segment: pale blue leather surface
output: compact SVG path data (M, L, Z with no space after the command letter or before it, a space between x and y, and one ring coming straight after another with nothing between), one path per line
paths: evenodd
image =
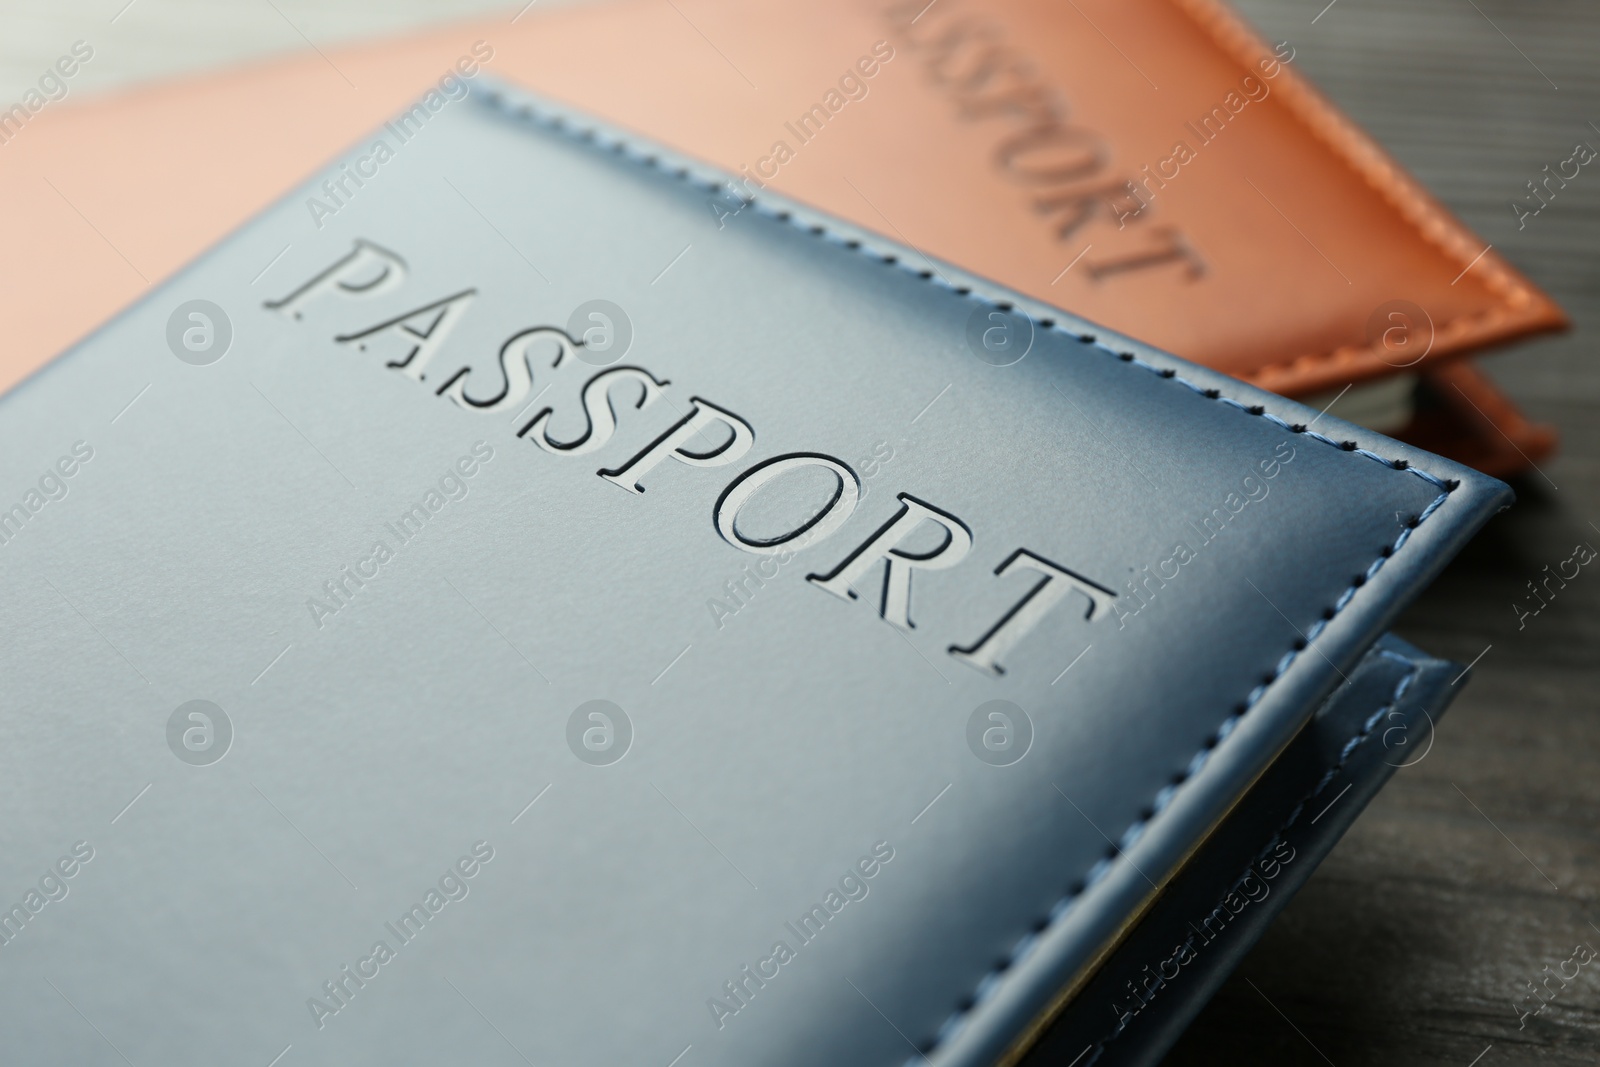
M867 1064L992 1062L1280 749L1401 608L1509 494L1491 479L1048 311L1026 359L998 369L967 348L967 321L991 299L1027 303L943 265L924 279L920 256L777 203L753 205L719 227L707 182L647 148L597 142L476 99L448 105L317 228L302 189L0 402L0 488L19 498L74 440L91 442L95 458L1 550L11 639L0 653L7 698L0 755L0 893L18 896L73 841L92 841L96 857L0 951L0 986L18 1062L133 1063L281 1063ZM501 343L600 297L625 307L637 335L625 361L672 383L647 411L618 400L618 437L593 455L553 456L516 437L512 415L467 410L434 392L458 366L489 394ZM717 536L712 509L734 475L778 454L820 451L855 465L881 439L895 449L848 524L802 552L718 629L706 604L755 559ZM1218 507L1232 517L1126 626L1057 608L989 678L949 657L1012 608L1031 581L993 572L1020 546L1119 592ZM894 514L902 492L959 517L972 529L972 554L955 568L915 574L911 634L813 585ZM479 839L495 848L470 889L318 1029L309 1000ZM755 429L751 452L729 467L662 463L635 496L600 478L676 423L696 397L741 415ZM495 458L320 629L305 604L481 440ZM895 858L719 1030L708 1004L879 841ZM384 365L404 353L390 337L366 351L334 341L470 287L478 294L419 383ZM267 309L348 253L359 238L405 257L404 284L374 297L320 297L297 320ZM608 768L580 763L565 740L569 715L593 698L617 702L635 725L632 751ZM233 321L233 347L219 363L191 367L167 350L168 316L189 299L216 301ZM965 742L973 710L995 698L1021 705L1035 724L1031 750L1009 768L980 763ZM167 749L167 719L191 698L221 704L237 733L221 763L189 767ZM579 389L598 367L534 365L559 437L580 433ZM1278 447L1294 454L1257 502L1225 503Z

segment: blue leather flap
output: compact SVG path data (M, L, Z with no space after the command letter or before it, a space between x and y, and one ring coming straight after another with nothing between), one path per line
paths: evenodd
M1154 1067L1325 858L1390 776L1425 757L1433 744L1434 727L1468 674L1461 665L1433 658L1393 635L1384 635L1253 788L1167 888L1163 896L1030 1053L1025 1065L1074 1063L1079 1067Z

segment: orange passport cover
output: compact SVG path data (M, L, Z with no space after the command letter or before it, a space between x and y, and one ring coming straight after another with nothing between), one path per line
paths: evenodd
M1303 397L1393 373L1423 371L1429 417L1416 419L1412 438L1503 474L1551 449L1553 436L1527 423L1478 371L1450 358L1566 323L1560 309L1451 215L1296 73L1293 43L1267 45L1215 0L934 0L819 0L807 6L739 0L624 0L459 25L405 39L290 57L42 113L0 145L0 177L10 253L0 267L0 312L12 326L10 347L0 358L0 388L15 382L427 91L446 101L463 75L485 70L619 123L742 175L737 191L706 205L714 213L738 210L736 195L770 187L1047 301L1273 390ZM307 239L341 201L337 189L307 205Z

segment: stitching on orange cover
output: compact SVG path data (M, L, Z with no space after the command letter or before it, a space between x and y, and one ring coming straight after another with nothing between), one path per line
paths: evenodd
M1308 81L1286 66L1287 81L1278 86L1287 107L1362 178L1371 189L1397 209L1422 238L1462 266L1468 267L1481 254L1466 244L1466 232L1437 205L1398 164L1330 104ZM1190 17L1231 58L1247 67L1267 51L1263 41L1236 15L1216 0L1167 0ZM1485 284L1505 301L1487 310L1459 316L1439 324L1440 331L1464 326L1469 333L1510 320L1513 312L1538 302L1532 290L1519 282L1492 251L1485 250L1478 265L1485 273ZM1246 378L1266 377L1274 371L1308 363L1351 363L1379 357L1376 346L1346 347L1284 359L1252 371Z

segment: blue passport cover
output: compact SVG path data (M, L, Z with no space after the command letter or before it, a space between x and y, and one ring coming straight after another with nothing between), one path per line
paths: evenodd
M0 652L7 697L1 753L0 994L11 1008L7 1053L21 1062L384 1064L446 1061L698 1065L1016 1062L1093 978L1227 815L1362 661L1397 612L1510 495L1493 479L1173 358L779 199L739 200L723 176L538 100L477 89L466 101L427 100L0 401L0 540L12 637Z

